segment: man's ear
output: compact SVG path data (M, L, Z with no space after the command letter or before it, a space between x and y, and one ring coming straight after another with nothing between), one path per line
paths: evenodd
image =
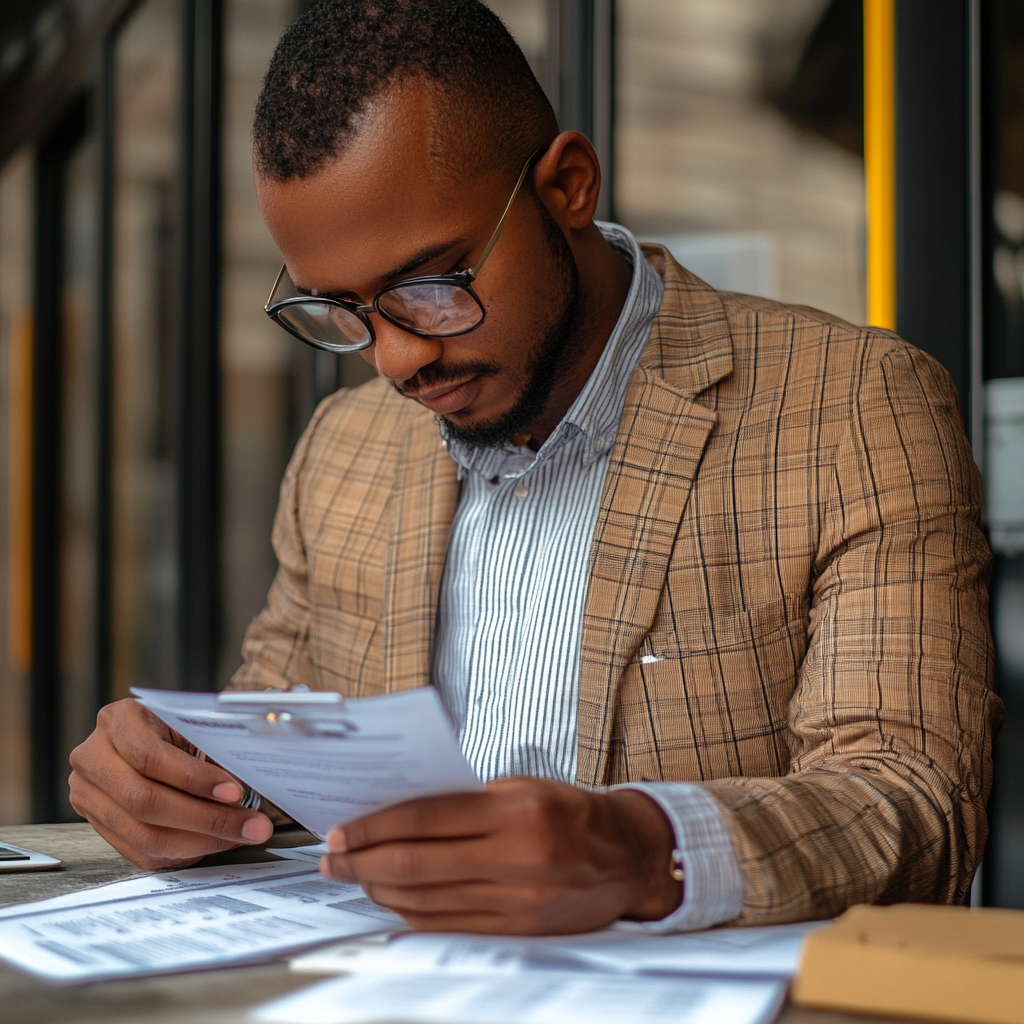
M600 194L601 174L599 160L592 144L583 134L575 131L564 131L555 138L537 164L534 171L534 182L536 194L563 231L577 231L588 227L593 220Z

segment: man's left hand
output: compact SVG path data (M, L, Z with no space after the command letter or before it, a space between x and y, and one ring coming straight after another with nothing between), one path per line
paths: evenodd
M374 901L397 912L418 929L426 931L461 931L518 934L576 933L598 929L621 917L653 921L669 915L681 902L681 885L669 875L674 840L672 827L656 803L639 791L590 792L548 780L521 777L496 780L479 792L415 799L352 821L331 831L320 869L326 877L359 883Z

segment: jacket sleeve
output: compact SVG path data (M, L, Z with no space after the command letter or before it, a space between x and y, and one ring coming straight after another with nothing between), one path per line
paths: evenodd
M332 399L322 402L298 443L283 478L273 529L273 546L278 562L278 568L269 592L266 606L253 620L247 630L242 645L243 663L233 676L226 689L252 690L270 687L287 688L300 683L318 689L316 675L309 649L310 615L306 553L302 532L302 504L303 476L318 427Z
M744 905L739 924L759 924L833 916L852 904L909 901L959 903L965 900L987 836L985 806L992 779L991 746L1003 709L993 690L993 659L986 590L991 557L979 525L980 481L958 413L956 393L945 371L926 355L907 346L868 346L859 366L847 431L831 473L815 565L808 646L789 707L790 774L779 779L727 778L703 784L723 809L743 875Z

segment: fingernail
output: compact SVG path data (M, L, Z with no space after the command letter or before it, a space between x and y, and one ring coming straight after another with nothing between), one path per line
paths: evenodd
M334 828L328 833L326 841L328 850L333 853L344 853L348 850L344 829L340 828Z
M242 788L235 783L221 783L213 788L212 793L214 798L222 801L236 803L241 801L243 794Z
M273 824L265 817L260 816L248 819L243 826L242 831L242 836L247 840L254 842L261 842L269 839L273 831Z

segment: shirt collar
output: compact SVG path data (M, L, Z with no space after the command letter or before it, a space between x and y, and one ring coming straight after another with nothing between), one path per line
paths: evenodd
M605 453L614 441L632 371L649 336L651 327L663 299L664 282L644 256L636 239L629 230L619 224L596 222L603 236L634 267L630 287L620 315L596 367L563 419L536 453L526 448L505 447L491 450L469 449L453 440L447 443L448 451L459 465L459 477L469 470L488 476L519 476L569 440L578 438L583 447L582 458L584 467Z

